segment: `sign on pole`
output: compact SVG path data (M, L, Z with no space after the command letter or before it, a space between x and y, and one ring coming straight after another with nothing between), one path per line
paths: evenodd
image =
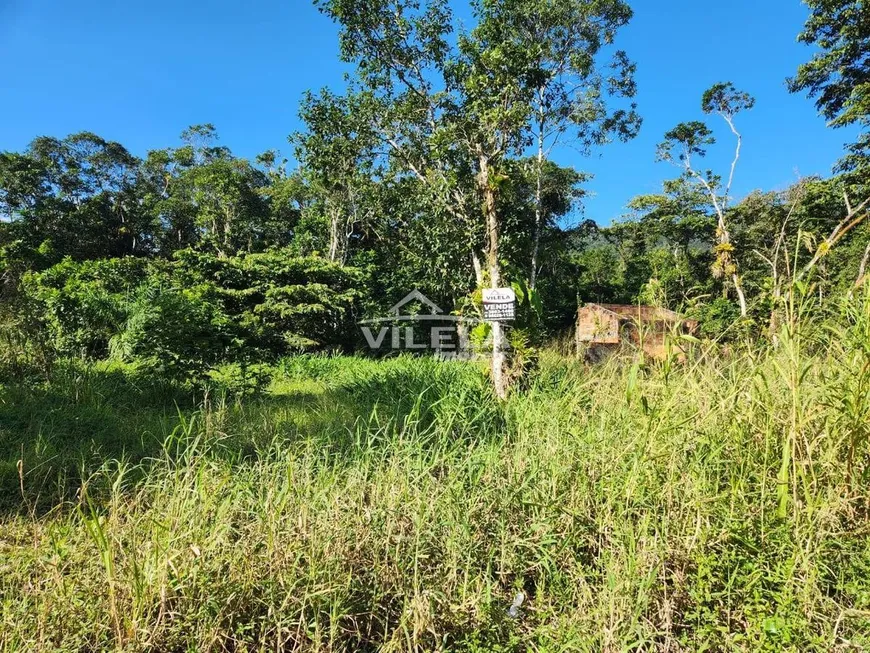
M483 289L483 318L487 321L495 321L500 322L513 320L516 316L516 296L512 288L491 288L489 289Z

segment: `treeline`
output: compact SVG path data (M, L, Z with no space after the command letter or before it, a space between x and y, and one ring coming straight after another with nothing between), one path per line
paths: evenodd
M625 2L473 2L477 23L468 33L452 34L453 15L445 2L322 0L315 4L340 25L341 58L357 66L354 82L343 97L326 90L304 96L299 110L306 128L290 137L298 167L270 151L249 162L220 145L213 125L195 125L182 133L180 145L135 157L123 146L90 133L36 138L25 151L0 153L0 265L6 321L58 354L94 357L113 355L160 368L191 369L242 358L268 358L308 348L355 347L354 320L379 313L416 287L444 307L473 313L478 287L519 282L541 310L517 332L536 343L571 326L579 302L654 303L698 317L707 337L768 336L787 285L811 274L820 298L860 284L868 266L870 226L864 219L869 194L866 135L849 147L836 177L802 179L786 190L758 191L734 203L731 190L742 143L739 128L755 100L729 83L717 83L700 96L699 113L712 119L682 122L665 135L657 156L675 165L660 194L636 196L625 219L605 228L582 218L582 200L594 181L581 171L556 165L549 155L564 143L588 152L635 136L642 123L635 103L634 62L610 45L632 14ZM866 25L852 2L812 2L803 40L823 48L790 82L793 91L808 92L835 125L868 125L867 82L862 72L870 41ZM719 133L736 154L730 170L706 171L702 159Z

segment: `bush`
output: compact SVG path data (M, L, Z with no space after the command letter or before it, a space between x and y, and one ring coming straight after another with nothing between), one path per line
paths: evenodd
M699 323L701 337L719 339L730 332L732 327L740 318L740 311L738 306L733 302L723 297L718 297L709 303L697 305L687 311L688 317L696 319Z
M271 381L273 371L268 365L260 364L229 363L215 367L208 372L209 379L218 389L237 396L257 394L266 389Z
M225 258L185 249L172 261L148 261L131 257L81 262L67 259L43 272L26 274L23 285L24 301L32 302L41 317L51 347L61 355L101 360L110 354L119 359L175 379L191 374L201 379L210 366L233 362L248 363L258 360L275 360L284 354L307 350L345 347L353 343L356 306L360 295L360 272L313 257L297 258L283 250Z
M149 280L148 284L138 288L136 299L129 304L126 323L123 328L111 341L112 356L123 361L133 363L167 378L182 380L191 377L199 378L211 366L232 357L234 347L243 341L233 333L239 329L218 305L189 290L165 289Z
M126 317L129 297L154 266L144 259L128 257L124 258L78 262L68 258L43 272L25 274L22 287L26 299L33 301L41 309L50 344L62 355L87 358L102 358L107 354L109 339L121 329Z
M222 258L206 253L186 250L178 253L174 274L175 284L184 288L197 287L222 303L227 314L232 316L246 330L247 346L274 355L331 347L349 347L354 341L356 308L361 295L361 273L353 268L346 268L317 257L293 257L285 250L280 250Z

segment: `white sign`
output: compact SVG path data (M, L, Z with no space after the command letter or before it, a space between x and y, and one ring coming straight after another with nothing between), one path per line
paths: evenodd
M506 321L515 319L516 311L516 296L512 288L491 288L482 290L484 320L491 321Z
M516 300L516 295L512 288L490 288L482 290L483 294L482 298L484 304L491 303L514 303Z

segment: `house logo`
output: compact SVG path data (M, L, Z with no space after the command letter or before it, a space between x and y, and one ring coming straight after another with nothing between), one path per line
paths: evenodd
M480 319L449 314L416 288L388 309L387 316L367 319L360 322L361 329L370 349L378 350L387 346L394 350L412 351L431 350L443 356L454 356L461 352L469 351L468 336L468 326L479 323ZM407 312L411 306L419 306L420 310L414 313Z
M395 318L418 319L441 319L450 318L457 319L457 316L443 316L443 310L423 294L419 290L415 289L390 308L389 311ZM414 301L416 301L430 309L430 315L401 316L401 308L409 304Z

